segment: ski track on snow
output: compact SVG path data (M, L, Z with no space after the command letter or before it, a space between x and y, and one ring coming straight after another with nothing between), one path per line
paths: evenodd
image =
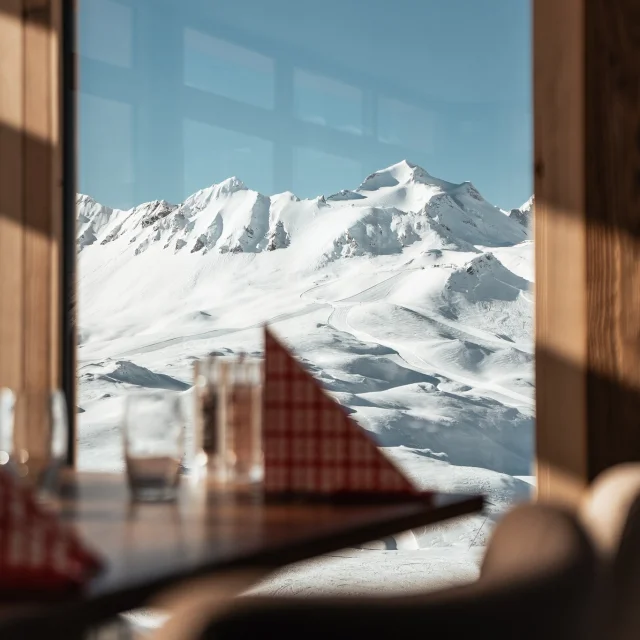
M348 317L353 305L341 305L333 304L333 310L329 317L328 322L334 329L350 334L357 339L367 342L377 343L392 349L397 352L401 359L412 369L431 376L436 372L454 381L474 388L496 393L510 400L510 405L534 407L534 400L525 396L509 390L499 385L476 379L468 378L442 368L441 364L436 366L411 352L404 343L386 340L385 338L353 328L348 321ZM462 331L458 325L451 323L450 327ZM367 300L368 303L380 300ZM350 299L357 298L357 295L351 297ZM513 405L513 401L517 402Z
M204 332L164 340L143 345L114 355L111 359L121 358L153 352L178 344L185 344L192 341L199 341L237 333L262 327L266 324L274 324L298 317L306 315L320 309L331 306L327 303L315 302L298 311L279 314L270 318L265 321L238 328L220 329L215 329ZM87 358L80 361L85 366L95 361L97 358Z

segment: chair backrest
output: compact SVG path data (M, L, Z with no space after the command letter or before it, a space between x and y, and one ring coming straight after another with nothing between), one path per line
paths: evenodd
M527 628L519 637L570 638L596 637L601 612L598 603L602 587L600 565L589 537L574 514L559 507L540 503L519 506L506 515L496 528L485 553L477 586L488 601L511 602L509 618L515 622L520 619Z
M599 475L585 495L580 507L580 515L585 527L592 537L600 554L609 565L611 588L606 617L607 637L613 640L627 640L640 638L640 463L628 463L611 468Z
M580 518L587 531L591 536L599 552L607 557L612 557L617 553L628 518L632 504L640 494L640 463L626 463L610 468L599 475L585 493L580 506Z
M418 634L464 640L480 635L490 636L494 640L517 638L521 640L584 640L592 627L589 616L594 610L592 599L597 577L597 560L589 539L573 515L552 507L539 505L523 505L513 510L498 525L489 545L480 580L472 584L427 594L404 597L348 598L241 598L235 607L210 621L199 638L222 640L237 640L265 635L283 640L327 640L408 638Z

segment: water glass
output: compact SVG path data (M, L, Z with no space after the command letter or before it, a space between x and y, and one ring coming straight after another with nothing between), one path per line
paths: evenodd
M210 357L196 363L195 390L195 440L200 452L196 457L200 456L210 477L223 484L244 485L258 483L263 479L264 470L262 446L262 361L246 357L231 358Z
M7 471L34 490L40 500L54 499L57 493L61 470L67 462L69 429L68 413L65 396L60 389L28 390L15 392L4 387L0 392L0 465Z
M205 475L219 482L227 481L226 446L226 432L225 425L221 418L221 390L224 367L221 358L210 356L195 363L195 374L194 395L195 403L194 412L193 457L197 468L195 473Z
M222 378L221 398L222 420L226 426L227 460L229 467L229 474L234 483L241 485L258 483L263 480L264 471L262 443L262 361L248 358L240 358L226 362L226 369Z
M141 501L167 501L176 499L184 453L184 438L185 422L179 394L165 391L150 391L131 394L125 398L123 425L124 451L128 481L134 499Z

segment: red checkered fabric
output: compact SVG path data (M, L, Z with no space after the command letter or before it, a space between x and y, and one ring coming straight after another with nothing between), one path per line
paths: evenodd
M7 472L0 470L0 590L13 592L54 590L59 591L80 586L100 568L99 559L83 545L73 532L64 527L53 514L46 511L35 500L31 491L22 485Z
M265 333L265 377L263 399L263 443L265 455L265 492L273 494L311 494L331 496L342 494L382 494L415 495L421 493L381 451L363 429L349 417L312 376L266 328Z

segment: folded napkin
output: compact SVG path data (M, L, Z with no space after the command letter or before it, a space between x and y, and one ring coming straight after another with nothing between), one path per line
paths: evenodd
M341 406L335 402L269 330L265 327L265 374L263 396L263 443L265 459L265 492L269 495L297 497L302 496L333 499L340 498L406 498L426 497L431 495L418 489L378 448L368 433L349 417Z
M85 547L76 535L36 501L32 491L7 472L0 468L0 591L19 597L20 593L48 592L61 593L74 590L83 585L101 566L98 557Z

